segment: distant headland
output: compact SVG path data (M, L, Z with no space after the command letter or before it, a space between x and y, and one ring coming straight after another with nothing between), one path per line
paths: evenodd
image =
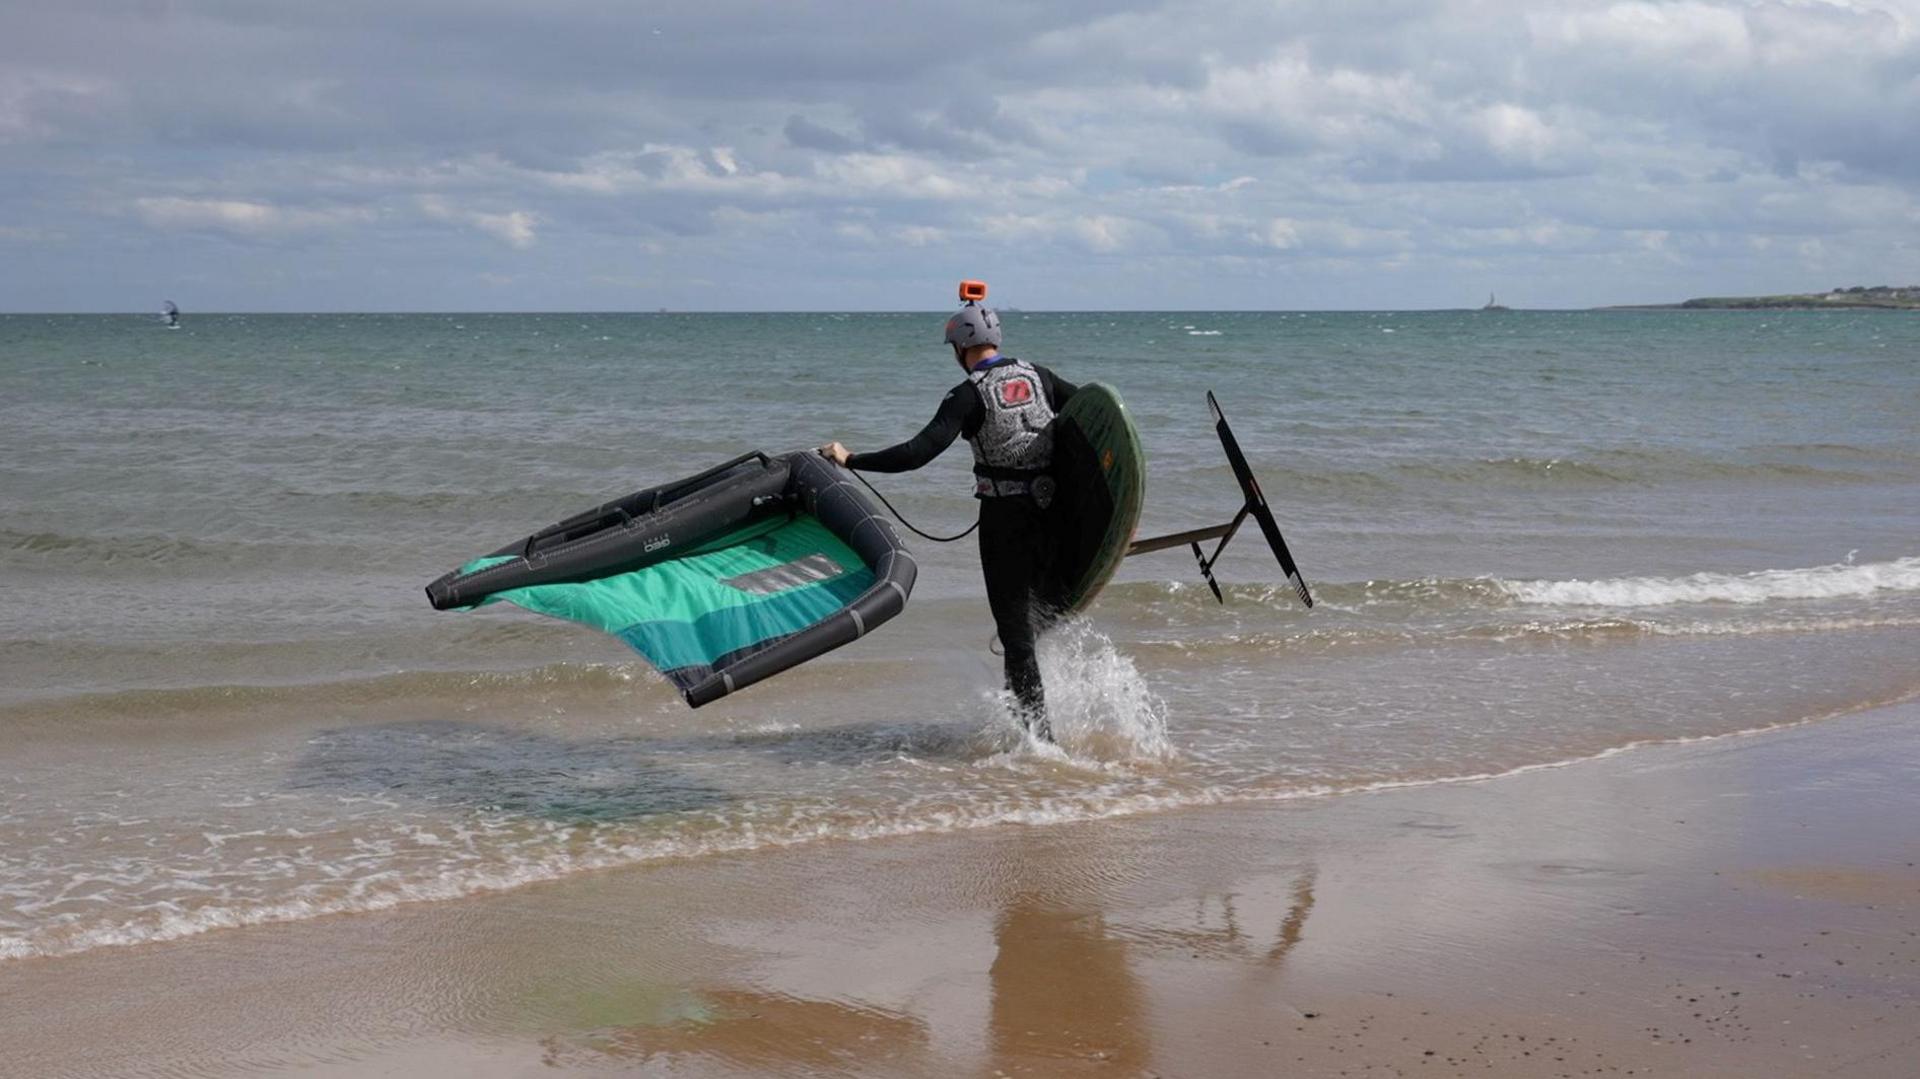
M1690 299L1677 304L1619 305L1611 309L1790 309L1879 308L1920 310L1920 285L1904 286L1854 286L1834 289L1825 293L1773 295L1742 297L1707 297Z

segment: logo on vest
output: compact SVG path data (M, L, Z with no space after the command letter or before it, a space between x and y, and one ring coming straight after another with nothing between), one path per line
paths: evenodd
M1007 379L997 387L1001 406L1009 408L1022 407L1032 402L1034 398L1034 388L1030 379L1023 377Z

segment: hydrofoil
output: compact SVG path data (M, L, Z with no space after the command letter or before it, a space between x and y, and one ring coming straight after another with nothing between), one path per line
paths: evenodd
M1125 551L1127 557L1186 546L1191 549L1203 577L1218 601L1224 604L1224 598L1213 571L1223 551L1249 517L1255 521L1299 599L1308 609L1314 606L1312 595L1291 554L1268 504L1213 392L1209 391L1207 397L1216 432L1243 496L1243 503L1233 517L1224 523L1151 538L1134 540ZM1219 541L1208 555L1200 544L1213 540Z

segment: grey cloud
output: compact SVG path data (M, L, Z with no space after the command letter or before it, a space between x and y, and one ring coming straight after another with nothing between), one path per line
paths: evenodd
M958 128L943 116L896 112L873 113L863 118L862 129L869 142L881 146L933 154L943 157L975 160L994 157L997 149L993 141L975 130Z
M1916 257L1899 242L1920 198L1920 28L1909 4L1734 0L1599 6L1578 0L1307 2L1240 0L847 5L829 1L645 6L610 0L553 5L497 0L116 3L80 0L19 11L0 43L0 245L0 297L30 307L120 287L85 267L119 260L223 283L236 305L280 294L267 278L309 272L287 251L325 247L339 264L392 266L376 284L334 273L306 293L332 306L368 305L407 285L391 273L445 264L448 277L510 279L530 304L587 306L613 296L584 281L726 280L735 306L784 305L794 278L855 282L848 306L900 306L929 256L1005 258L1036 307L1085 295L1155 306L1177 293L1253 302L1284 277L1298 305L1422 303L1441 296L1459 265L1546 272L1600 301L1692 266L1707 277L1754 258L1797 270L1787 245L1812 237L1889 280ZM994 244L954 250L986 220L998 222Z
M1241 153L1259 157L1285 158L1304 155L1314 147L1314 141L1307 133L1290 128L1285 122L1261 123L1242 120L1226 120L1219 123L1219 131L1229 145Z
M858 149L861 144L855 140L831 129L811 122L799 115L791 115L781 131L788 141L798 147L833 153L847 153Z

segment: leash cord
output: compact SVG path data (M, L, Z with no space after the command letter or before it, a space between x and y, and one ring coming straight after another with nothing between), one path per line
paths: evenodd
M881 502L904 526L917 535L930 541L942 543L953 542L963 539L975 531L979 526L978 519L967 530L952 536L935 536L921 530L913 524L872 484L858 472L850 469L848 471L874 494Z

